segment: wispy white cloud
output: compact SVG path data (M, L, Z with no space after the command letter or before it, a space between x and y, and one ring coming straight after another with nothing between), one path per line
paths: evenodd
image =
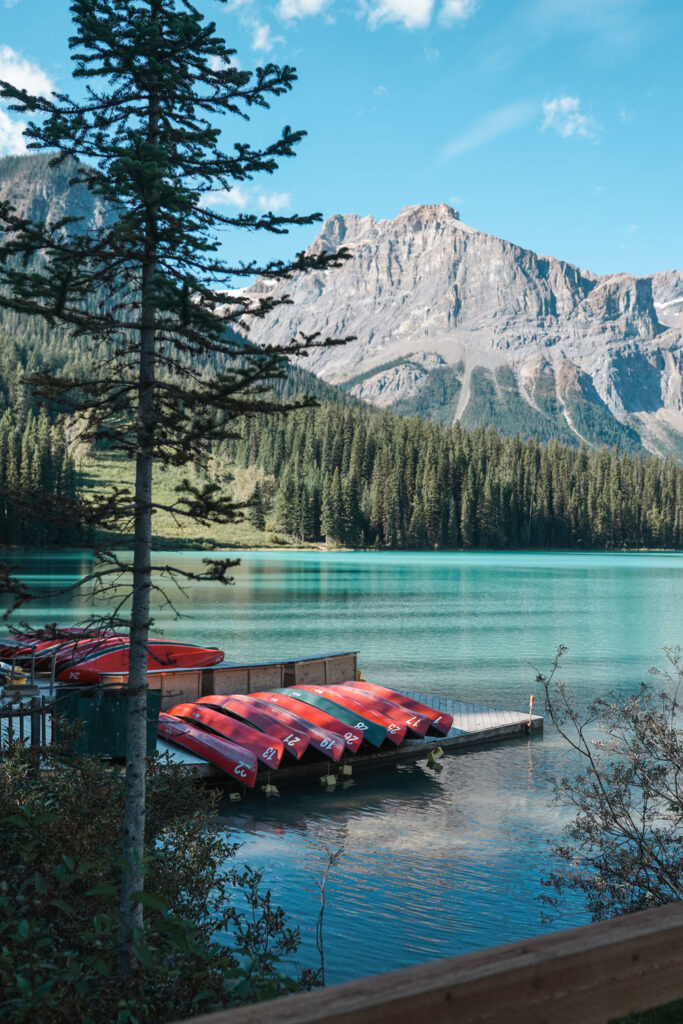
M596 140L601 126L593 118L582 113L580 109L580 101L578 97L565 95L543 102L543 112L544 118L541 126L542 130L553 129L563 138L579 137L590 140Z
M249 203L249 191L237 185L229 190L225 189L218 190L205 194L202 199L202 205L210 207L221 206L235 207L239 209L244 209Z
M291 193L281 192L264 193L257 187L249 189L237 185L229 190L218 190L204 195L202 205L210 207L231 207L240 210L256 207L262 211L269 211L279 213L291 207Z
M4 4L5 8L10 9L11 9L17 5L20 1L21 0L5 0Z
M252 31L252 47L255 52L270 52L277 43L283 43L284 39L280 36L272 36L270 25L256 21L252 21L248 26Z
M50 78L38 65L31 62L7 45L1 45L0 50L0 78L9 82L20 89L25 89L33 95L49 96L54 87Z
M470 151L477 149L493 141L497 138L520 128L531 121L539 108L536 103L529 101L522 101L496 109L486 114L467 130L456 137L443 147L439 155L440 163L447 163Z
M277 13L280 17L288 20L318 14L322 12L329 4L330 0L280 0L276 9Z
M259 195L257 201L261 210L276 213L283 212L291 207L291 194L284 192L275 192L273 193Z
M25 126L24 122L12 119L0 108L0 156L13 155L18 155L26 151L26 147L24 139L23 132Z
M368 21L371 27L375 27L383 23L396 22L403 24L405 28L413 29L427 27L431 20L434 0L373 0L370 5L368 13Z
M374 96L383 96L388 95L389 89L384 85L377 85L373 91Z
M439 13L439 21L446 26L457 21L465 21L474 14L478 6L478 0L444 0Z
M18 88L27 90L32 95L48 96L54 89L52 81L43 69L27 59L7 45L1 45L0 50L0 79L7 81ZM0 108L0 155L16 155L27 151L23 135L26 122L10 115Z

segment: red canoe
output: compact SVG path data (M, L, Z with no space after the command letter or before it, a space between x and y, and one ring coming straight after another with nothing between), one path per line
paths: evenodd
M350 682L327 686L326 689L335 692L353 694L353 699L365 707L379 711L393 720L402 724L415 735L422 737L427 733L431 723L429 718L418 714L386 699L364 690L359 689L356 684Z
M250 693L246 698L253 705L275 716L290 728L302 731L308 736L311 746L335 762L339 761L344 753L346 746L343 738L337 734L312 723L295 712L280 705L265 700Z
M256 756L242 747L223 738L196 727L182 720L162 712L159 716L158 731L160 736L200 756L239 782L251 788L255 785L258 767Z
M147 669L151 671L176 668L197 668L213 666L224 659L224 652L214 648L206 648L164 641L149 641ZM129 669L129 659L130 645L126 642L113 645L86 657L83 661L64 667L57 677L58 681L97 683L102 673L127 673Z
M342 684L353 686L389 700L406 708L417 714L428 718L430 722L430 729L441 735L447 735L452 725L452 715L445 712L440 712L424 704L397 691L361 680Z
M68 627L52 631L42 630L30 633L10 635L0 642L0 658L10 658L14 655L30 659L34 651L37 653L47 648L54 648L79 638L93 635L93 632L81 627Z
M309 691L324 697L339 705L368 720L384 727L387 731L387 736L395 745L399 745L405 737L408 725L401 724L376 708L369 702L362 703L348 688L330 686L318 687L311 684L297 685L297 689Z
M281 692L273 693L265 691L254 694L254 696L291 711L311 723L342 737L347 748L353 753L357 752L363 740L363 736L361 732L347 725L326 712L306 703L285 695Z
M236 695L210 695L199 699L196 703L200 705L206 705L224 714L238 718L249 725L281 740L286 753L299 760L308 748L310 740L308 734L302 730L297 730L283 721L267 704L259 708L254 701L250 701L248 696Z
M282 741L273 735L268 734L236 720L230 716L207 706L194 703L182 703L170 709L168 713L173 716L190 721L210 730L250 751L268 768L277 769L283 756L284 748Z

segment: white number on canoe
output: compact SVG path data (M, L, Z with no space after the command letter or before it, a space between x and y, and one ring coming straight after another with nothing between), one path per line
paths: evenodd
M387 728L388 732L393 735L394 734L399 731L400 731L400 727L396 724L392 723L387 726Z
M277 756L277 751L273 747L268 747L263 754L263 759L270 760Z
M284 743L291 747L295 746L300 741L300 737L294 735L294 734L290 734L285 738Z
M325 738L321 740L320 745L321 749L330 749L334 744L334 740L331 738Z
M417 716L412 716L406 720L409 726L416 726L420 724L421 719Z
M366 731L368 727L365 723L359 721L359 722L356 723L356 728L357 728L362 731Z
M344 737L347 741L352 742L357 741L360 737L354 733L349 731L344 734Z
M239 762L235 768L234 772L238 777L246 778L247 774L247 765L243 762Z

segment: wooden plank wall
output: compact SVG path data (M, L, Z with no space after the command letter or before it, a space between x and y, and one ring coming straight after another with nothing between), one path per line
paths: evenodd
M320 990L289 996L275 1001L199 1017L183 1024L323 1024L414 1024L421 1021L431 1024L597 1024L683 998L683 902L617 919L371 977Z

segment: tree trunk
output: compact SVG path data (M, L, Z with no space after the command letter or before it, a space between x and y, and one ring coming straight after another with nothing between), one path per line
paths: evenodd
M121 980L129 979L136 970L135 943L143 928L143 905L133 895L144 888L143 868L146 801L146 771L147 673L150 613L152 525L152 480L155 421L155 314L154 283L157 270L156 249L156 215L157 197L152 194L149 198L141 281L140 345L137 419L136 424L137 446L136 463L134 545L129 674L127 690L127 740L123 834L123 867L120 896L118 969ZM159 143L159 98L150 88L147 142L151 147ZM150 0L151 18L158 18L160 0Z

